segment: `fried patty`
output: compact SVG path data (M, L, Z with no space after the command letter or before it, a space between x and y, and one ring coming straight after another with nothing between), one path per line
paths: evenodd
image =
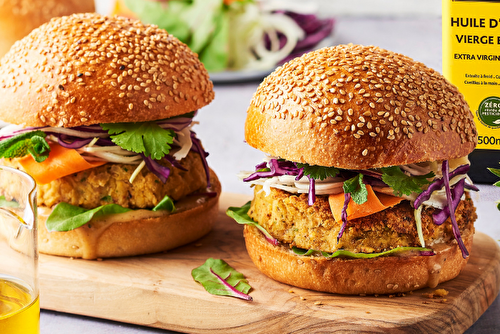
M255 196L248 214L251 218L262 226L275 238L284 243L301 248L330 252L342 249L354 252L370 253L379 252L405 246L416 247L421 246L418 237L413 207L406 200L395 206L368 216L348 221L343 235L337 244L337 236L342 225L342 221L336 221L331 212L327 196L317 196L314 205L308 206L307 194L295 195L282 190L271 188L271 192L267 197L261 186L256 186L254 191ZM436 225L431 218L435 208L427 208L422 211L422 229L426 246L431 246L436 242L452 242L454 239L450 217L441 225ZM470 197L466 194L466 199L461 201L458 206L455 214L460 231L473 230L473 224L477 217L475 208Z
M42 185L38 185L37 201L39 206L51 207L61 202L65 202L77 206L90 209L106 204L114 203L131 209L144 208L153 208L167 195L174 200L178 200L195 191L205 189L207 185L206 176L200 155L191 151L180 163L187 171L173 167L168 163L164 164L171 169L166 183L162 183L157 176L144 167L131 184L129 180L137 165L109 163L98 167L72 174ZM16 165L13 160L10 165Z

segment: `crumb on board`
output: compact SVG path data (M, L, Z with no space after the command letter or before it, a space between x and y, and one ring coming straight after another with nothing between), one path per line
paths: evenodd
M422 295L430 299L438 298L442 298L448 295L449 292L447 290L443 289L438 289L431 293L423 293Z
M314 305L320 305L324 304L320 301L316 301L315 303L314 301Z
M300 296L301 301L302 300L306 300L307 299L302 296Z
M290 293L294 293L295 292L291 289L287 291Z

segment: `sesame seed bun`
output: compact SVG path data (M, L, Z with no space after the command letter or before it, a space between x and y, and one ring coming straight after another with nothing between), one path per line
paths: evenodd
M165 31L130 19L118 17L113 18L87 13L52 19L15 44L0 62L0 119L6 122L31 126L49 126L70 127L101 123L124 122L141 122L167 118L194 111L208 104L214 97L213 86L204 67L196 55L187 46Z
M464 98L453 85L437 72L406 56L372 46L341 45L314 51L290 61L277 69L262 82L251 101L245 127L245 136L248 144L268 154L296 162L350 169L365 169L457 158L468 155L474 148L477 142L477 133L471 112Z
M455 278L465 266L468 260L463 258L460 250L454 243L437 245L433 247L436 252L435 256L415 256L401 257L391 256L368 259L344 259L340 258L328 259L322 256L317 257L296 255L286 246L275 246L269 243L258 229L252 226L246 225L244 231L246 247L250 257L262 273L278 281L291 285L307 289L342 294L389 294L406 292L426 287L434 288L440 283ZM467 249L471 249L474 231L468 229L462 236Z
M13 0L0 0L0 57L6 54L14 43L27 35L34 29L47 22L52 18L76 13L95 12L94 0L53 0L35 1Z
M463 96L442 75L409 57L376 47L350 44L324 48L294 59L278 68L260 84L250 104L245 125L245 137L248 144L272 156L299 163L357 171L377 168L456 159L467 156L477 144L477 133L472 114ZM254 197L249 215L280 242L281 246L272 246L255 228L246 226L244 236L250 257L261 271L275 280L303 288L342 294L380 294L404 292L438 284L456 277L467 262L452 233L452 225L450 217L442 225L444 238L438 237L431 225L427 246L435 252L435 256L387 256L368 259L329 259L323 256L298 256L290 250L291 246L330 252L341 249L358 253L374 253L399 247L410 234L404 227L415 215L414 207L403 198L403 203L373 214L350 219L348 223L332 215L332 206L326 197L310 205L307 196L300 197L288 192L279 190ZM470 249L474 232L475 210L471 201L466 211L455 211L466 249ZM343 233L343 245L337 238L343 226L348 231ZM425 218L425 211L423 220L434 226L433 217ZM413 241L409 246L418 247L420 242ZM393 239L392 245L383 243Z

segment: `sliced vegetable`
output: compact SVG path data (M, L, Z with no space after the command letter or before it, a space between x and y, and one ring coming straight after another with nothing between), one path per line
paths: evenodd
M206 291L213 295L228 296L239 298L249 301L253 301L253 298L247 294L251 288L244 276L229 265L224 260L209 258L203 265L192 270L191 274L194 280L202 285Z
M420 243L422 247L425 247L425 241L423 236L422 225L421 213L423 208L423 206L419 206L418 208L414 210L414 214L416 223L417 232L419 240Z
M403 198L374 192L371 186L365 185L367 193L366 192L367 199L363 204L359 204L351 199L346 210L347 218L349 221L357 218L368 216L375 213L396 205L400 203L403 199ZM343 192L342 194L329 195L329 202L332 213L336 221L341 221L342 210L345 202L345 196Z
M465 179L462 179L458 182L457 182L453 188L451 188L452 201L451 206L454 212L455 211L459 203L464 192ZM433 220L436 225L440 225L444 223L448 217L450 217L450 206L446 206L440 210L436 210L433 214Z
M80 227L84 225L94 218L96 218L104 215L124 213L132 210L116 204L108 204L92 209L86 209L63 202L61 202L55 206L52 212L46 220L46 226L48 231L61 231L59 232L69 231Z
M444 178L436 178L429 186L426 190L425 190L415 199L414 204L414 208L418 208L422 203L430 199L433 192L442 189L444 185ZM449 174L449 178L451 179L458 175L462 174L466 174L470 169L470 165L461 165L451 172ZM468 185L471 190L478 191L477 187L473 187L472 185Z
M102 165L106 163L106 161L100 161L88 162L78 153L72 149L68 149L54 143L50 143L50 152L48 158L41 162L36 162L31 155L19 159L19 163L22 165L23 169L35 179L38 184L45 184L62 177L68 175Z
M259 229L264 235L267 241L276 246L279 244L279 241L273 237L270 233L257 223L251 219L248 212L252 203L249 201L241 207L229 207L226 212L227 215L233 219L239 224L250 225L255 227Z
M462 252L462 255L464 259L468 257L469 253L465 246L461 237L457 222L455 216L455 209L453 206L453 200L449 182L450 181L449 176L449 169L448 160L444 160L442 166L443 179L445 186L446 194L450 216L452 224L452 230L455 238Z
M432 172L424 175L410 176L406 174L397 166L381 168L382 172L382 180L393 189L396 196L409 195L413 193L419 194L423 191L422 186L432 183L428 179L433 177L436 175Z

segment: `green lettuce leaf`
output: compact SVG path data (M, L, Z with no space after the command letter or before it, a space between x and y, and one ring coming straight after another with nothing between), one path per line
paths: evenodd
M252 220L248 214L251 204L251 200L241 207L229 207L226 212L227 216L228 216L235 220L238 224L249 225L253 226L259 229L271 243L276 244L278 243L276 239L266 230L256 222Z
M168 195L164 195L166 196L151 210L154 211L166 210L170 212L176 211L175 210L175 206L173 201Z
M39 163L47 159L50 152L50 147L45 139L46 135L43 131L37 131L25 132L0 142L0 158L16 158L23 157L29 154L31 154L35 161Z
M159 160L169 153L171 146L168 144L172 144L176 133L170 129L164 129L159 126L153 121L149 122L133 123L110 123L100 124L103 129L107 131L111 136L111 140L117 145L126 150L138 153L143 153L146 157L150 157L155 160Z
M6 200L5 196L1 195L3 196L0 196L0 207L8 207L15 208L19 207L19 203L15 201L10 201Z
M295 246L293 246L292 249L293 252L298 255L303 256L309 256L316 252L315 250L311 249L308 250L306 249L299 248Z
M404 194L407 195L411 195L411 193L415 193L419 194L423 191L422 187L433 182L426 179L432 178L436 175L432 172L424 175L418 176L409 176L404 173L398 166L391 167L381 168L382 173L382 180L394 190L394 195L400 197Z
M317 180L323 180L329 177L335 177L340 172L338 168L332 167L326 167L314 165L310 165L301 163L296 164L298 168L303 168L304 172L304 175L309 176L314 179Z
M46 226L49 231L69 231L80 227L94 219L103 215L124 213L132 210L116 204L108 204L92 209L86 209L63 202L62 203L57 204L46 221ZM166 210L170 212L175 211L175 205L171 198L167 194L151 211L157 211ZM104 201L112 201L112 197L108 195L100 199ZM0 205L1 203L1 195L0 197Z
M340 257L359 258L365 259L372 258L389 255L395 255L407 253L412 252L419 252L421 251L430 252L433 250L427 248L419 247L398 247L391 250L386 251L378 253L354 253L349 251L343 250L339 250L333 253L321 252L323 256L330 258Z
M92 219L105 215L123 213L124 213L132 210L116 204L108 204L92 209L86 209L63 202L60 202L53 210L46 221L46 226L48 231L69 231L82 226L87 223Z
M350 193L352 198L354 202L358 204L364 204L367 200L368 192L364 183L362 182L363 176L362 174L358 174L358 175L348 180L344 181L343 187L344 193Z
M194 280L202 285L208 293L215 295L236 297L246 300L251 301L252 297L247 294L251 288L244 276L229 265L224 260L209 258L203 265L192 270L191 274Z

